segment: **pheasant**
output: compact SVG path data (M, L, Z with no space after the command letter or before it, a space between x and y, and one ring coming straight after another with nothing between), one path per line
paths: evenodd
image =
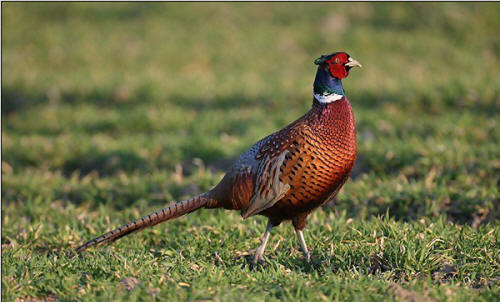
M347 77L352 67L361 67L360 63L353 59L345 51L320 56L314 63L318 66L313 88L313 99L312 108L304 115L286 127L262 139L241 155L239 159L226 173L221 181L209 191L187 200L181 201L110 231L76 248L77 254L90 247L113 241L131 233L186 214L201 208L222 208L239 211L244 219L257 214L268 217L268 223L260 245L255 252L252 263L264 262L263 254L272 228L279 225L282 221L291 220L305 258L310 262L310 255L302 231L306 225L307 216L315 209L326 203L336 195L348 178L355 162L357 153L357 144L354 115L340 80Z

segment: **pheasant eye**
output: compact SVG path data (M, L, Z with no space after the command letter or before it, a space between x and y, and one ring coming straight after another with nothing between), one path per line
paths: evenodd
M333 61L337 64L340 63L340 59L338 58L337 58Z

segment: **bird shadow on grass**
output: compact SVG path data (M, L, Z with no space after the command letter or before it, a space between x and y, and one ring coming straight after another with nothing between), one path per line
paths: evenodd
M102 203L107 203L117 210L125 209L140 200L147 200L147 205L162 206L172 201L167 199L164 194L166 185L155 181L141 181L129 184L118 181L113 185L100 186L93 182L105 177L114 179L123 174L134 175L142 178L159 168L132 151L114 151L112 152L89 152L67 160L63 165L63 174L67 177L90 178L91 182L84 185L57 188L54 193L56 197L75 204L79 204L92 200L91 206L95 207ZM194 160L185 160L173 167L167 167L174 174L180 174L175 177L188 178L202 170L218 171L231 166L233 159L215 160L206 165L199 159ZM174 200L179 200L186 196L194 196L201 193L206 184L186 183L178 183L174 182L168 184L168 193L174 196ZM110 204L109 200L117 200Z
M120 171L129 172L139 171L146 172L151 168L148 162L135 153L129 151L122 150L118 151L106 152L101 153L97 152L90 152L70 159L65 162L62 167L63 173L67 176L71 175L73 172L78 171L83 176L96 171L102 176L107 176L115 174Z

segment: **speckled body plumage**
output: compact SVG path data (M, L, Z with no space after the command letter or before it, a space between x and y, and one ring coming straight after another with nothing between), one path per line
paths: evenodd
M269 222L261 244L255 254L254 263L263 260L263 254L271 229L285 220L292 220L303 251L308 261L310 256L302 232L309 213L333 198L347 180L356 160L356 134L354 117L350 103L345 95L341 80L347 76L351 67L362 66L345 53L341 52L322 56L314 62L319 65L313 87L313 106L307 113L286 127L264 138L248 149L227 172L219 184L209 191L193 198L179 202L122 226L96 238L76 248L76 252L80 252L92 246L113 241L133 232L188 213L201 208L223 208L240 211L243 218L259 214L269 218Z
M241 156L237 163L228 171L221 183L212 190L212 195L218 202L209 206L221 207L242 211L243 215L250 206L250 202L254 194L259 169L269 161L287 152L279 170L279 179L281 183L290 185L290 189L275 204L259 213L270 218L274 225L278 225L282 220L301 219L311 211L333 198L350 174L356 158L356 139L355 122L351 107L346 97L329 104L322 104L314 100L312 109L299 119L283 129L266 137L257 143Z

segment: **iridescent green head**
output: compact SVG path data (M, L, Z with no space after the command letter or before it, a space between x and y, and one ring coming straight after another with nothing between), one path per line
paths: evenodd
M343 52L337 52L321 56L314 61L314 64L318 65L325 69L333 77L338 79L342 79L348 76L349 70L353 67L361 67L362 65L357 61L351 58L347 53Z

